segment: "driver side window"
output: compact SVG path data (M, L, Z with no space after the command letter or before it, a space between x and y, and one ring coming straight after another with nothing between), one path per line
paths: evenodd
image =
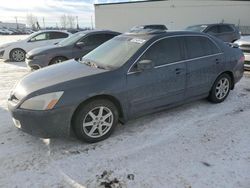
M49 37L48 33L42 33L40 34L39 34L34 37L30 39L30 42L34 42L39 41L48 40L49 38Z
M151 60L154 64L155 67L172 63L177 62L183 60L181 46L179 41L179 37L172 37L170 38L162 39L151 46L141 57L138 62L142 60ZM137 65L135 65L131 71L136 71L137 69Z

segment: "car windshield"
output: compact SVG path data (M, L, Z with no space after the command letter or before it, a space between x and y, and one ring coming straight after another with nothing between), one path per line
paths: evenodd
M121 66L129 60L146 41L147 40L139 38L133 37L124 36L120 36L114 38L103 44L83 57L80 61L81 63L90 64L89 62L96 64L96 67L101 67L107 69L113 69L117 68Z
M203 32L207 27L207 25L197 25L193 26L190 26L185 29L189 31Z
M76 33L65 39L58 43L59 46L65 46L72 45L82 38L82 37L86 35L87 34L83 33L79 32L81 33Z

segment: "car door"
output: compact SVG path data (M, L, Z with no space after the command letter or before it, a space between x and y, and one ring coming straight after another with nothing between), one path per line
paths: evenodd
M187 83L186 98L194 97L200 95L207 94L210 90L214 81L218 75L222 68L221 64L223 60L223 56L220 50L214 42L209 38L205 36L186 36L185 38L187 71Z
M129 89L128 96L128 100L129 102L131 115L137 114L144 113L148 111L153 111L157 109L162 108L180 101L183 100L185 91L186 81L186 66L185 62L182 62L183 58L183 52L179 37L173 37L169 38L166 38L156 42L146 50L146 51L133 66L130 70L127 75L127 85ZM137 63L142 60L150 60L154 63L154 68L147 70L141 72L137 71Z
M36 48L48 45L47 41L49 40L49 36L48 32L42 32L44 33L40 33L34 36L28 41L27 40L27 44L25 48L26 52L27 52L35 48Z
M57 43L66 38L70 35L68 34L63 32L53 31L54 32L49 32L48 34L49 36L47 42L48 45L52 45Z
M102 33L100 34L94 34L86 36L85 36L77 42L82 42L85 44L82 47L76 46L76 44L72 52L74 58L79 58L85 55L91 51L105 42L109 40L115 36L117 35L112 34Z

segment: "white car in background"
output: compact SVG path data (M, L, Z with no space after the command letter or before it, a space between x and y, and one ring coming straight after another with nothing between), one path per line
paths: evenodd
M241 37L241 39L237 40L235 43L239 45L240 49L243 51L245 58L245 63L244 65L245 69L250 70L250 36L245 36Z
M55 44L68 37L72 34L70 33L65 31L49 30L44 30L42 31L36 32L30 35L25 39L21 40L15 42L7 43L0 45L0 58L5 59L5 60L10 59L11 61L20 62L25 60L25 57L26 53L35 48L51 45Z

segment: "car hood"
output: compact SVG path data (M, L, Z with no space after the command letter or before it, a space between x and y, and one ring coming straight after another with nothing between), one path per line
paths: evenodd
M5 48L11 45L13 45L17 43L18 42L20 41L17 41L15 42L1 43L0 44L0 48Z
M24 97L36 91L58 84L76 79L84 77L86 77L104 72L108 71L107 70L95 68L78 62L73 59L63 62L63 63L50 66L34 72L26 76L17 84L12 93L15 94L15 97L20 100Z
M55 45L51 45L47 46L36 48L28 52L27 56L34 56L46 53L51 51L52 50L60 48L59 46Z

